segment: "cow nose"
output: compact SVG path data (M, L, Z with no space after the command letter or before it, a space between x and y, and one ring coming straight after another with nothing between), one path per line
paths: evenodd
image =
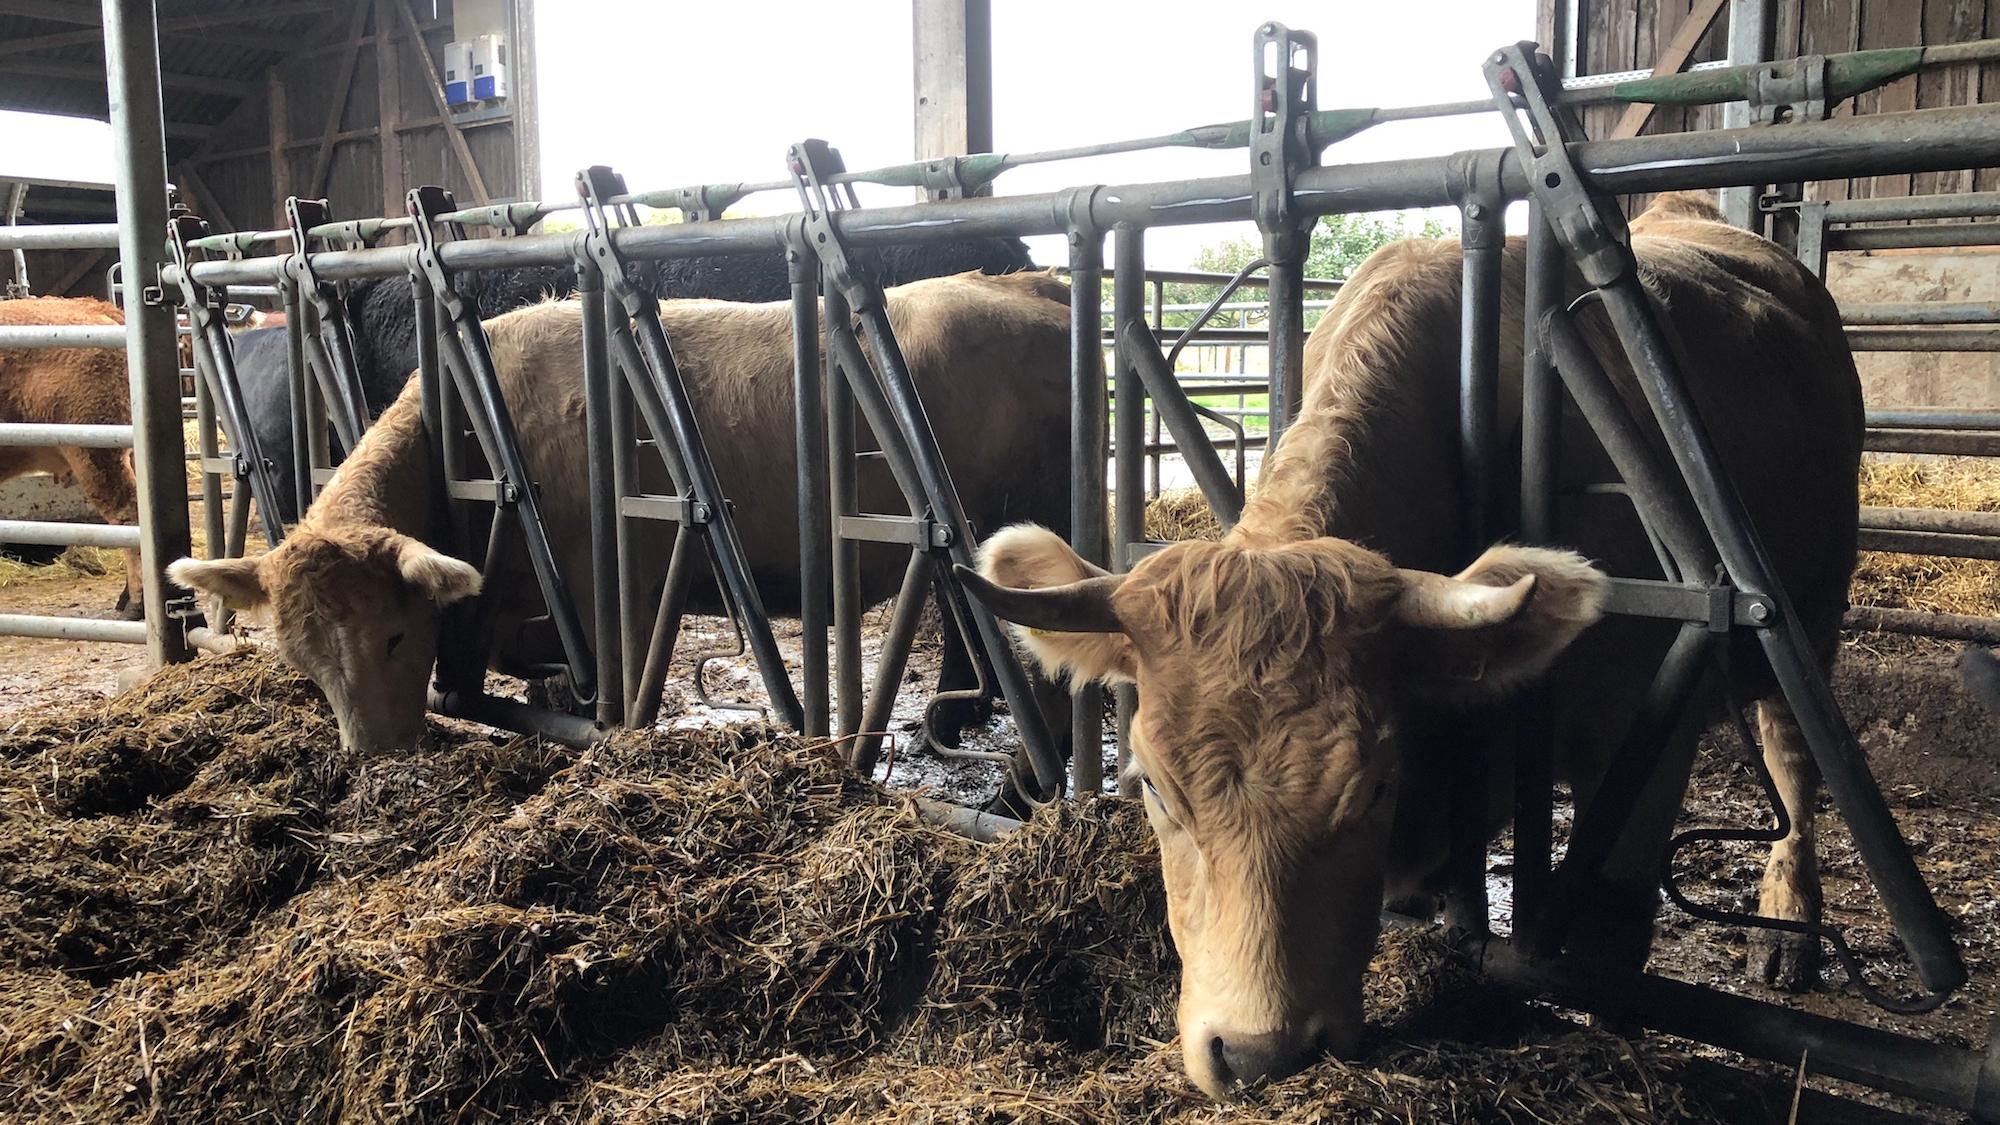
M1309 1052L1296 1039L1276 1033L1214 1035L1209 1045L1211 1057L1225 1085L1252 1086L1262 1082L1279 1080L1296 1072L1308 1062Z

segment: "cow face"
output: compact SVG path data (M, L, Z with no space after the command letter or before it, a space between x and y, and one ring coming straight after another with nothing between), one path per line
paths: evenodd
M1351 1053L1361 1033L1361 982L1377 932L1398 768L1390 719L1396 703L1412 696L1467 698L1502 691L1537 673L1600 612L1607 581L1575 554L1497 547L1456 578L1402 569L1349 542L1324 537L1258 550L1231 543L1182 543L1158 552L1121 577L1097 572L1048 530L1023 525L995 535L981 551L979 572L961 571L973 592L1010 622L1027 650L1048 671L1140 688L1131 744L1147 811L1159 841L1171 929L1184 966L1178 1016L1187 1073L1213 1097L1289 1073L1322 1052Z
M170 578L184 587L207 592L238 608L266 610L279 654L321 688L337 718L344 747L367 753L414 747L424 730L425 690L436 654L439 608L478 592L481 578L471 566L387 528L340 528L323 531L302 526L274 550L258 558L206 561L183 559L169 567Z

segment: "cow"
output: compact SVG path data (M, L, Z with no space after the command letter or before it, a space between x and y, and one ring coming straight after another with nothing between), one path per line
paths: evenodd
M429 447L421 423L420 384L413 381L370 429L284 543L258 558L173 563L173 580L241 607L266 609L278 652L319 684L334 709L344 744L367 752L409 746L421 732L426 677L435 657L437 611L488 585L504 654L516 663L560 659L544 633L519 626L541 610L539 593L521 557L484 576L425 541L434 525ZM1063 521L1067 510L1069 288L1046 271L998 276L971 274L921 281L887 291L888 310L970 520L981 529L1024 518ZM775 612L796 611L800 598L789 305L669 300L659 309L724 489L737 506L743 547L766 606ZM558 555L557 562L580 606L592 604L579 303L550 302L501 316L485 325L492 353ZM907 548L862 544L861 595L872 604L895 593L906 566ZM868 458L860 466L859 499L864 511L898 511L903 500L881 458ZM658 599L672 529L658 521L634 521L637 557L655 562L650 597ZM659 457L641 452L642 488L672 491ZM698 585L692 596L696 608L715 606L715 592Z
M372 417L396 399L418 361L412 287L407 277L363 280L350 287L344 306L351 328L364 399ZM634 284L662 299L715 299L755 303L785 300L790 292L787 268L780 254L762 254L636 263L627 268ZM243 330L234 337L234 357L248 415L264 455L273 465L280 481L292 480L293 454L286 339L283 328ZM1020 239L980 238L881 249L864 253L861 263L887 286L974 270L998 274L1034 268ZM567 297L576 290L574 266L542 266L463 273L457 280L462 294L483 321L551 297ZM287 521L297 518L295 497L281 486L280 517Z
M130 425L130 386L125 353L118 348L58 348L50 349L0 349L0 422ZM136 476L130 450L108 448L0 446L0 481L42 470L77 486L91 506L109 524L133 524L139 521ZM124 324L119 308L95 298L35 297L0 301L0 326L100 326ZM143 616L138 551L127 549L125 585L114 608L133 621Z
M1349 1053L1360 1038L1363 978L1384 902L1434 901L1449 835L1450 756L1494 720L1489 705L1545 673L1554 696L1557 766L1584 810L1677 625L1601 615L1611 574L1662 578L1639 523L1621 498L1564 494L1563 548L1497 544L1462 569L1456 434L1461 255L1456 242L1405 241L1381 248L1357 270L1307 344L1302 415L1282 436L1238 525L1219 542L1176 543L1113 576L1088 565L1050 530L1015 526L988 538L967 580L1044 670L1082 680L1138 685L1131 746L1138 788L1161 849L1171 931L1183 963L1177 1019L1188 1076L1216 1098L1295 1070L1323 1051ZM1728 225L1704 198L1670 194L1630 224L1644 284L1683 345L1683 373L1807 634L1830 666L1855 555L1862 398L1835 304L1816 278L1773 243ZM1569 949L1639 968L1650 947L1660 865L1705 713L1680 723L1593 901L1571 920ZM1821 902L1813 854L1815 768L1766 664L1749 644L1731 666L1736 698L1758 699L1764 756L1779 784L1793 831L1772 849L1760 894L1763 914L1815 922ZM1503 420L1519 421L1523 246L1516 238L1505 249ZM1797 987L1815 979L1816 942L1752 942L1749 972L1766 982ZM1613 478L1593 435L1572 419L1561 439L1569 485ZM1597 308L1580 325L1628 403L1644 401ZM1493 755L1491 831L1511 807L1511 764Z

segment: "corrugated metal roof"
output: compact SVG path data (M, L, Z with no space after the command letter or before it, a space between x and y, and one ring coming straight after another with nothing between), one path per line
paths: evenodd
M158 0L164 110L168 125L167 147L172 160L198 147L206 131L221 123L247 96L259 96L264 71L293 51L325 41L318 31L345 18L350 3L331 0ZM48 4L31 9L39 15L0 15L0 108L106 119L108 115L101 36L95 4L72 3L76 18L60 18L64 5Z

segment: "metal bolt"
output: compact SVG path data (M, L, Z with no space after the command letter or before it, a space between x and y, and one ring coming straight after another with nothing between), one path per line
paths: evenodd
M1486 215L1486 209L1482 204L1475 202L1466 205L1464 213L1467 219L1476 221L1484 219Z
M1768 622L1772 615L1772 609L1769 603L1760 600L1750 602L1747 610L1748 616L1752 622L1760 624Z

